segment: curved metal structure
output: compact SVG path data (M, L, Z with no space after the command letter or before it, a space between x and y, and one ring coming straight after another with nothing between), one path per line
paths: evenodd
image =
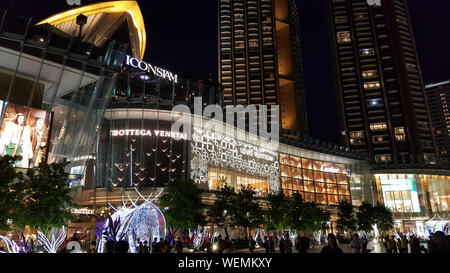
M134 57L142 60L145 52L146 44L146 32L143 17L137 1L111 1L109 2L104 2L83 6L59 13L37 23L37 25L45 24L49 24L70 35L78 34L78 26L76 23L76 17L81 14L87 16L87 22L83 29L82 37L82 41L94 44L96 46L101 47L113 34L122 24L126 20L128 23L131 45Z

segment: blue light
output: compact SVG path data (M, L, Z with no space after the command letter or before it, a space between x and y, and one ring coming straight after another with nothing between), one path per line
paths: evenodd
M380 105L381 103L381 99L372 99L371 101L370 99L369 105L372 106Z

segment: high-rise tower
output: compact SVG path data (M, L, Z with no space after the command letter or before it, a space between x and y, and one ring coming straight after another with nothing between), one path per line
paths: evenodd
M219 18L218 30L219 34L219 80L223 87L223 99L225 105L280 105L280 128L294 131L304 135L308 134L305 104L305 98L303 85L298 18L298 11L294 0L219 0L218 8Z
M333 52L336 87L340 96L341 115L343 128L347 144L354 150L368 153L375 164L412 164L433 163L436 159L435 145L425 91L409 16L405 0L374 1L360 0L327 0L328 6Z

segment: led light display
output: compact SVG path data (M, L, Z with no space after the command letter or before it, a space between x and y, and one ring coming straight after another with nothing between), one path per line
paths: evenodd
M240 172L262 176L269 178L269 189L272 193L278 191L280 187L279 182L280 169L279 162L279 153L261 147L255 146L222 134L208 130L204 130L197 127L193 127L193 131L191 145L191 178L196 182L200 184L208 184L208 166L215 166L227 168Z

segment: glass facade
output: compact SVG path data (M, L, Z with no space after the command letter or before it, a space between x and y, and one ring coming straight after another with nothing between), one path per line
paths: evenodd
M381 184L381 190L385 206L390 209L394 212L415 212L420 213L421 211L416 183L416 179L414 175L402 174L404 175L398 174L394 175L376 175L377 183Z
M222 186L225 181L234 187L238 193L243 187L249 187L255 190L257 196L262 196L266 195L269 191L269 182L268 177L264 177L245 173L241 172L237 172L233 170L224 168L209 166L208 171L209 190L218 190Z
M420 175L420 179L422 183L427 184L429 193L430 201L431 208L433 212L440 212L449 211L450 199L450 176L428 175Z
M345 164L341 164L321 161L298 157L285 154L280 154L281 186L286 195L290 195L294 192L299 192L306 201L312 201L326 205L337 205L342 200L346 200L351 201L350 196L348 168Z

